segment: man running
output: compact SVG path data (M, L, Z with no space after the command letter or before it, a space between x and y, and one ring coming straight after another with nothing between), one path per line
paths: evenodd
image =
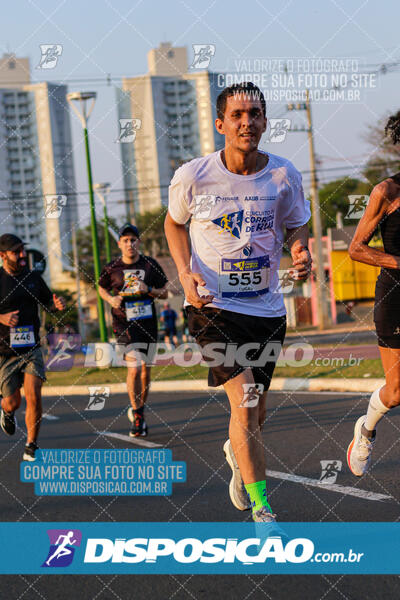
M50 567L50 562L52 562L55 558L58 559L64 556L70 555L73 551L67 546L72 546L78 541L73 539L73 531L69 531L68 534L62 535L59 536L55 543L57 547L54 553L48 559L45 564Z
M128 417L132 424L130 437L147 436L148 429L144 416L144 409L150 383L150 367L157 341L157 318L153 299L167 297L166 285L167 279L163 270L156 260L139 253L140 238L138 228L127 222L119 231L118 245L121 251L121 257L108 263L103 270L99 279L99 291L102 298L112 306L113 331L116 335L117 343L124 346L124 354L127 364L127 388L131 406L128 410ZM134 344L138 344L139 354L134 349Z
M177 170L170 185L169 208L165 224L166 235L185 293L190 333L201 346L205 360L210 360L209 345L215 343L236 344L238 348L250 342L253 348L248 354L251 368L242 361L210 367L209 384L213 386L223 385L228 396L231 410L229 437L223 448L233 473L229 488L231 500L237 509L244 510L252 506L253 520L269 522L276 520L267 498L265 471L266 467L261 432L266 413L266 395L286 329L285 307L280 293L273 293L279 286L278 271L285 238L293 260L294 278L304 281L310 273L311 259L307 246L308 236L309 204L304 198L300 174L288 160L258 150L258 144L267 125L265 100L261 91L251 82L227 87L217 98L216 130L225 137L225 149L185 164ZM192 256L185 224L191 217L190 236ZM264 358L267 345L274 348L273 357Z
M165 302L163 306L163 311L161 312L160 319L161 323L165 324L165 341L167 344L171 344L171 340L175 347L178 345L177 331L176 328L177 313L172 309L170 307L169 303Z
M46 380L39 335L40 323L38 312L38 305L45 308L53 301L55 310L64 310L66 306L65 300L52 293L38 272L28 270L27 257L23 241L15 235L7 233L0 237L0 256L4 264L0 269L0 387L2 395L0 421L1 428L8 435L14 435L16 427L15 411L19 408L21 401L20 389L23 384L26 401L26 412L25 419L27 431L27 440L22 460L34 461L42 414L41 393L42 382Z
M368 204L357 228L349 248L350 257L356 261L381 267L375 290L374 318L379 349L386 380L385 384L373 392L370 398L366 414L359 417L355 424L353 438L348 447L347 456L348 465L354 475L361 476L368 470L376 436L376 426L386 413L400 404L400 250L400 172L375 185L371 193ZM385 132L393 145L400 144L400 110L387 121ZM368 245L379 225L384 247L384 252Z

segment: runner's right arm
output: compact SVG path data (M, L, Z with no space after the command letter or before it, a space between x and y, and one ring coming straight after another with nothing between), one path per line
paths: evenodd
M201 274L192 272L190 266L190 255L189 240L185 225L175 222L168 211L164 224L166 237L171 255L177 268L179 278L184 290L187 302L197 308L201 308L205 305L213 301L213 295L199 296L197 289L197 285L205 286L206 284Z
M395 256L374 248L368 245L376 229L385 216L390 213L396 208L393 201L393 207L391 210L390 201L390 185L386 180L374 187L367 206L363 215L360 220L353 238L349 247L349 254L352 260L375 266L386 268L400 269L400 256Z
M110 304L113 308L118 309L122 303L123 299L120 295L114 296L111 295L106 289L99 285L99 294L103 300L104 300Z
M185 295L187 302L197 308L201 308L205 305L213 301L213 295L204 296L200 296L197 290L198 285L205 286L206 284L201 273L192 273L190 263L190 252L189 237L185 225L189 221L191 214L188 204L188 185L183 183L183 166L175 172L169 188L169 207L164 225L166 237L171 255L177 268L179 278L184 290Z
M114 296L108 292L112 289L110 274L106 265L100 274L98 288L100 297L105 301L111 305L114 309L118 309L123 301L122 297L118 295Z

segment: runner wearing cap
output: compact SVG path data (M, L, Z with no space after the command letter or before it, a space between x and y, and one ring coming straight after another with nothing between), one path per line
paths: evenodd
M42 416L41 393L42 382L46 380L42 353L40 347L38 305L47 309L53 300L55 310L64 310L66 306L65 300L52 293L38 272L28 270L27 257L23 241L13 234L5 234L0 237L0 256L4 265L0 268L0 389L2 394L0 420L1 429L8 435L14 435L16 427L15 411L19 408L21 401L20 389L23 384L26 401L26 410L25 419L27 431L27 440L22 460L34 461L37 448L37 440Z
M253 83L243 83L226 88L217 98L216 130L225 137L225 149L186 163L175 172L169 190L169 209L165 223L166 235L185 293L190 333L200 345L205 359L215 361L209 372L209 384L213 386L223 385L228 396L231 410L229 437L223 448L233 473L229 488L231 500L237 509L244 510L251 507L253 520L269 522L276 520L267 498L265 471L266 467L261 432L266 413L266 395L286 329L285 307L279 288L278 270L285 240L293 261L293 278L304 281L310 273L311 259L307 246L308 236L309 204L304 197L300 174L288 160L272 154L259 151L258 144L267 124L264 95ZM216 344L241 348L247 343L247 362L237 354L233 362L227 354L217 364L211 346ZM190 218L191 251L185 225Z
M148 429L144 416L144 409L150 383L150 366L157 343L157 318L153 299L167 297L166 285L167 279L163 270L156 260L139 252L140 238L138 228L127 222L119 231L118 245L121 251L121 256L106 265L99 278L99 290L101 297L111 305L112 309L113 328L118 344L124 346L124 354L127 365L127 388L131 406L128 410L128 418L132 423L130 437L147 436ZM140 354L134 351L136 343Z

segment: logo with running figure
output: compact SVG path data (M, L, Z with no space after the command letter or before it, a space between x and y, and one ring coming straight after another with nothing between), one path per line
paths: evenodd
M198 219L206 219L210 216L212 209L215 205L216 201L216 196L209 194L203 194L199 195L194 196L195 205L194 209L193 216Z
M347 219L360 219L363 215L367 206L369 199L369 195L349 195L349 207L347 212L344 218Z
M56 67L58 60L61 55L63 50L63 46L59 44L41 44L40 46L41 56L40 61L36 68L39 69L52 69Z
M44 214L43 218L52 219L58 219L61 215L63 208L67 203L67 195L45 195L45 205Z
M342 461L338 460L321 460L321 474L319 482L325 484L332 484L336 482L337 476L341 470L342 466Z
M101 410L104 408L106 399L110 398L110 387L106 386L88 386L89 396L89 401L87 406L85 410Z
M142 123L141 119L135 118L136 119L128 118L130 119L122 118L119 121L119 128L120 126L119 136L116 142L119 143L130 143L136 140L137 131L141 128Z
M41 567L66 567L71 564L75 553L75 548L80 546L82 538L82 533L80 530L68 529L54 529L50 530L46 530L50 541L50 546L47 557Z
M277 143L282 142L285 140L287 134L290 129L291 121L290 119L284 119L270 118L269 121L269 132L267 138L267 142L273 143Z
M240 238L243 220L243 210L227 214L221 215L223 216L211 221L220 227L221 227L221 231L218 233L227 233L236 238Z
M195 69L205 69L209 66L211 59L215 54L216 49L214 44L192 44L193 48L194 56L193 61L190 68Z
M251 384L245 383L247 384L242 384L243 392L243 398L239 406L240 407L249 408L253 408L258 406L260 398L264 390L264 385L255 383Z

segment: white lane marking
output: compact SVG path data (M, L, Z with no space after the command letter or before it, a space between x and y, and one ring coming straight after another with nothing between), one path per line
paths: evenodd
M42 416L42 418L49 420L59 420L60 417L47 413L44 413Z
M132 443L141 446L151 448L157 448L162 447L162 445L145 440L139 437L133 438L127 435L120 434L111 432L104 431L102 432L96 432L100 435L111 437Z
M370 392L342 391L316 391L301 390L294 392L297 394L306 394L331 395L339 396L350 395L352 396L359 395L363 396L372 394ZM284 393L293 390L271 390L271 393L275 392L276 393Z
M61 419L60 418L60 417L47 413L43 413L42 416L42 418L50 421L57 420ZM23 414L26 414L26 411L23 411Z
M348 486L344 486L337 484L324 484L315 479L295 475L282 472L274 471L266 469L266 475L273 478L280 479L311 486L319 488L323 490L340 493L357 497L367 500L378 501L384 501L392 499L394 498L392 496L371 492Z

